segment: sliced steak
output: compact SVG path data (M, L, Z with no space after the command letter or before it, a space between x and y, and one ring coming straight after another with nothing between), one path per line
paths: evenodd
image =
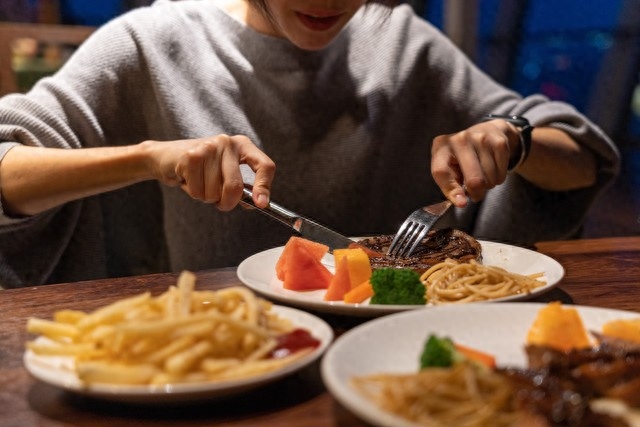
M435 230L431 230L418 246L413 256L407 258L393 257L386 255L388 249L395 235L382 235L359 240L358 243L368 249L372 268L377 269L387 267L411 269L421 274L432 266L449 258L461 262L467 262L471 260L482 261L482 249L480 243L473 237L462 231L450 228Z

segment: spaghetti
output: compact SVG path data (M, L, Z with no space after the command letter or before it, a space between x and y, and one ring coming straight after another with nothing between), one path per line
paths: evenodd
M436 427L454 426L497 427L515 425L518 415L513 406L513 389L508 379L491 370L484 369L467 362L461 362L450 368L426 368L414 374L381 374L352 378L352 384L355 389L382 409L421 425Z
M529 293L546 283L542 277L543 273L524 275L513 273L496 266L485 266L474 260L462 264L450 259L446 259L430 268L421 275L421 281L425 284L428 303L436 305L440 304L470 302L489 300L520 294Z

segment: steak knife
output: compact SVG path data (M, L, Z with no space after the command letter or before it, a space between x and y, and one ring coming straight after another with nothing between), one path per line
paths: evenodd
M252 187L245 185L243 197L240 203L245 206L255 208L272 218L277 220L291 228L295 231L302 237L328 246L331 253L336 249L342 249L354 245L358 245L353 240L334 231L309 219L287 209L273 202L263 209L256 206L253 201Z

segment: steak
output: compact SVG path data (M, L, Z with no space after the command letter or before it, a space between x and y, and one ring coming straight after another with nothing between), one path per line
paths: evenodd
M391 235L376 236L360 240L356 242L370 251L368 251L372 268L377 269L388 267L411 269L421 274L432 266L443 261L448 258L461 262L467 262L471 260L482 261L482 249L480 243L473 237L462 231L451 228L430 230L418 246L411 257L394 257L387 255L388 248L395 236Z

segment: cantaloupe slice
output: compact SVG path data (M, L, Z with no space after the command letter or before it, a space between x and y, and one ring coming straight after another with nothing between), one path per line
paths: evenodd
M318 289L327 289L332 279L333 275L321 262L317 255L304 243L297 242L292 244L283 267L283 287L290 290L303 291Z
M593 344L590 339L578 311L574 308L566 308L562 306L560 302L553 302L540 309L536 318L529 330L526 338L528 344L552 347L563 351L588 347Z
M365 251L360 248L350 248L348 249L337 249L333 251L336 266L340 263L342 258L346 258L348 262L349 275L352 289L371 278L372 270L369 257Z
M318 260L322 259L324 255L329 251L329 246L316 242L297 236L292 236L287 242L281 254L276 263L275 270L276 268L276 275L279 280L284 281L285 266L292 250L295 250L295 245L304 245L314 256Z
M635 318L633 319L621 319L610 321L604 324L602 328L602 333L607 336L621 339L637 343L640 343L640 318Z
M346 293L351 290L351 285L349 265L347 257L342 257L336 267L335 273L324 296L324 301L342 301Z

